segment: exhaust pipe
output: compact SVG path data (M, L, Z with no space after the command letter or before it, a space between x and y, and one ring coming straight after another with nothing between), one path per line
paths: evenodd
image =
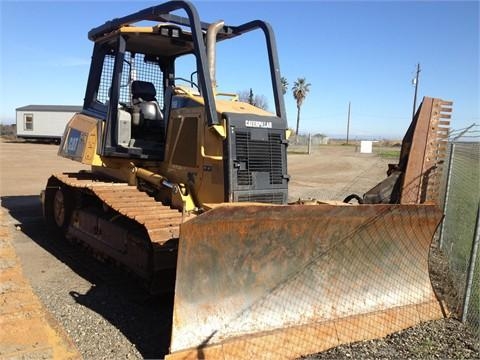
M214 93L217 85L216 80L216 39L217 35L220 30L224 25L224 21L220 19L220 21L210 24L207 31L207 44L206 42L207 49L207 53L209 72L211 78L212 86Z

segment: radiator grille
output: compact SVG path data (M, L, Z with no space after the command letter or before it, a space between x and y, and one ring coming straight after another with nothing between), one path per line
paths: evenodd
M238 202L257 202L264 203L283 204L284 202L284 194L282 193L267 193L263 194L243 194L238 196Z
M237 184L243 186L251 186L254 172L261 172L269 174L269 180L271 185L279 185L283 184L282 153L281 135L277 133L269 133L267 141L256 140L252 140L250 132L237 131L235 139L236 151L236 160L245 165L237 171Z

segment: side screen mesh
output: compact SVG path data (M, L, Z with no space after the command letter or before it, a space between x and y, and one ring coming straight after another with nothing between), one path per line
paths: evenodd
M112 81L115 56L111 54L107 54L104 59L101 77L96 100L102 104L106 104L109 99L109 91Z
M132 53L127 51L124 58L123 67L121 76L119 101L131 106L131 81L138 80L150 82L154 85L157 93L156 98L160 106L163 107L164 94L163 93L163 79L161 70L158 64L150 62L145 62L145 58L144 54L136 54L132 57ZM115 54L107 54L104 59L103 68L96 100L105 105L109 99L109 90L112 82L113 76L115 58Z

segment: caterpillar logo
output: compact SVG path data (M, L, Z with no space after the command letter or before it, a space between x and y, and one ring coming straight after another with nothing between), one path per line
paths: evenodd
M246 120L245 122L245 126L247 127L266 128L272 128L272 122L268 121L260 121Z

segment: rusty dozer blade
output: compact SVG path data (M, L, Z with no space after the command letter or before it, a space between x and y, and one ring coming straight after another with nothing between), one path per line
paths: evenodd
M283 206L227 205L216 208L181 225L177 271L170 359L203 358L237 359L266 358L279 359L296 357L325 350L343 343L376 338L415 325L421 321L442 318L442 311L431 286L428 269L428 257L431 240L441 218L441 212L434 205L382 205L338 206L324 204L313 206Z

